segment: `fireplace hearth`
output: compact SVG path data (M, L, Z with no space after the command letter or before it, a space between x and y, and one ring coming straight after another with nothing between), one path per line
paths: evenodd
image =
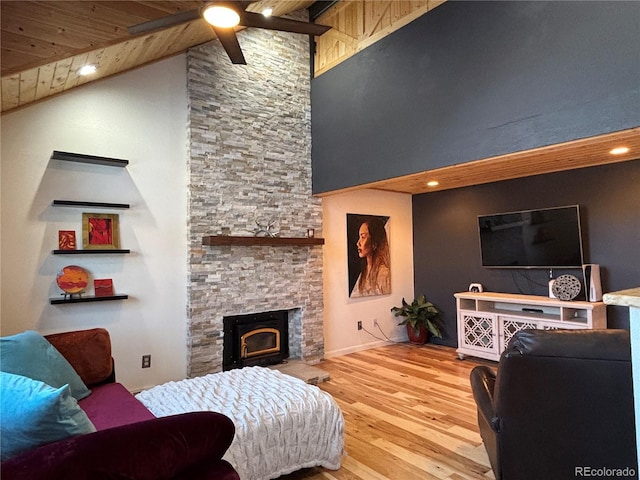
M232 369L258 365L263 366L280 363L289 356L288 310L275 311L256 313L244 315L223 316L223 328L224 332L223 347L223 371Z

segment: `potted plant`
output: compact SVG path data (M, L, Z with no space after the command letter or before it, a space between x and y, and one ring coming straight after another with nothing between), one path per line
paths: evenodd
M424 344L427 340L430 334L438 338L442 338L441 321L439 317L440 311L435 305L425 299L425 295L423 294L408 304L403 297L401 307L394 307L390 310L397 317L405 317L398 325L406 325L408 335L411 343Z

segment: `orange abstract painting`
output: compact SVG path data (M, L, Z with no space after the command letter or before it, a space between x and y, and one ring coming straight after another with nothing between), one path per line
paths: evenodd
M76 236L75 231L61 230L58 233L58 248L61 250L76 250Z
M94 284L95 296L97 297L114 296L113 284L112 279L94 279Z
M68 294L77 294L83 292L87 286L89 274L84 268L76 265L64 266L58 274L56 279L59 288Z

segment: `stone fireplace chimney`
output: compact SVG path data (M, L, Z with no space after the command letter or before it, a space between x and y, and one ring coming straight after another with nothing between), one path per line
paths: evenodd
M307 36L254 29L248 29L238 34L248 65L233 65L218 42L214 41L191 50L187 54L190 148L189 173L189 204L188 361L188 376L193 377L222 370L223 317L277 310L289 310L289 336L290 357L316 363L324 354L323 327L322 246L202 246L202 237L212 235L252 236L256 229L269 223L284 237L305 237L308 228L314 228L316 236L322 236L321 201L312 196L311 170L310 93L309 41Z

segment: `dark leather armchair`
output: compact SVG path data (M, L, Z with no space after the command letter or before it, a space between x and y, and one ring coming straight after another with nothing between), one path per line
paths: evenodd
M638 478L629 332L625 330L524 330L517 333L501 356L497 371L487 366L474 367L470 377L473 394L477 405L480 432L497 480L563 480L582 477L599 478ZM597 469L612 469L602 475L597 475Z

